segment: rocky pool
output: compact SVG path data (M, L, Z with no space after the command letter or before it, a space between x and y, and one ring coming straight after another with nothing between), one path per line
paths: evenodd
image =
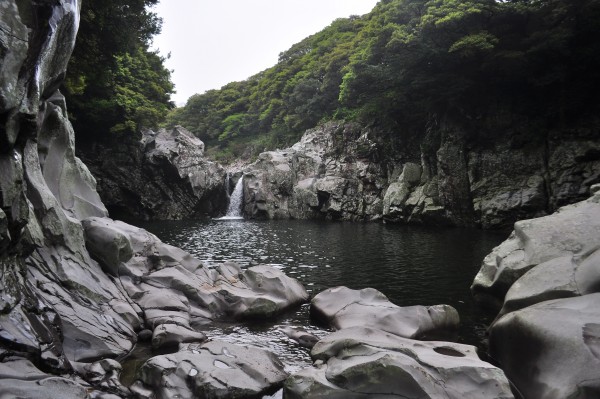
M194 255L210 267L226 261L235 261L245 267L259 263L275 265L289 275L301 281L312 296L327 288L342 285L357 289L372 287L381 291L393 302L401 306L447 304L454 306L461 316L461 325L455 341L481 346L485 336L485 329L492 316L476 306L471 297L469 287L485 255L505 238L508 234L470 229L389 225L377 223L319 222L311 221L270 221L215 220L211 221L183 221L146 223L141 225L167 243L180 247ZM311 323L307 304L268 323L248 325L230 324L216 324L204 331L209 337L271 349L277 353L290 373L311 364L308 351L289 339L280 329L285 326L301 326L319 337L329 332ZM138 352L139 362L149 356L148 349L141 347ZM129 373L136 362L133 358L129 369Z

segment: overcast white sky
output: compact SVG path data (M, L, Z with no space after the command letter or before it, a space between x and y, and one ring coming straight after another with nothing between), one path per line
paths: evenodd
M362 15L371 11L378 0L163 0L153 9L163 20L162 33L154 39L154 48L158 48L164 56L170 52L172 57L166 62L167 67L173 70L172 79L176 86L177 92L172 99L180 106L192 95L211 89L217 89L230 82L243 80L276 64L279 54L306 37L323 29L335 19L352 15Z

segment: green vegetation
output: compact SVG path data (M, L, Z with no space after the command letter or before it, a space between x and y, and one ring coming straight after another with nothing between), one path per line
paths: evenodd
M126 134L131 135L143 127L155 127L163 120L173 105L170 101L170 96L175 90L170 78L170 71L164 67L164 59L149 49L152 37L160 32L161 20L147 8L156 4L159 0L86 0L82 4L80 25L77 42L68 68L68 72L62 90L67 98L70 116L80 143L116 140Z
M391 139L402 141L423 133L432 120L448 118L476 130L495 123L498 118L525 121L531 126L553 127L571 124L582 117L597 114L600 82L600 0L381 0L369 15L335 20L330 26L281 53L277 65L242 82L231 83L220 89L192 96L184 107L170 112L168 125L182 124L211 146L219 146L213 152L226 158L237 156L254 148L258 150L287 145L297 140L303 131L329 119L355 120L375 128Z

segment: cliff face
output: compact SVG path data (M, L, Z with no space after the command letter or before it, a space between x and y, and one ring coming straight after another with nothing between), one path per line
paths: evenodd
M477 225L486 228L507 228L519 219L544 215L563 205L586 198L593 183L600 181L600 145L593 130L561 131L552 133L539 143L520 142L516 139L506 140L492 139L476 144L457 126L447 123L434 124L420 144L420 149L399 149L393 157L382 155L382 144L371 131L351 124L331 123L306 132L301 141L289 149L262 153L257 162L245 169L245 213L251 217L278 218L323 218L349 220L370 220L383 219L391 222L458 225L463 226Z
M137 314L114 283L91 258L86 249L81 219L93 216L106 217L107 212L95 190L95 182L88 170L74 155L74 134L67 117L64 99L57 89L65 72L66 65L73 47L78 25L79 2L75 0L55 2L17 2L9 0L2 5L0 37L1 51L0 120L0 271L2 278L0 285L0 358L15 359L22 366L8 366L24 379L23 368L29 360L41 370L60 373L69 372L76 362L116 356L130 349L135 341L134 326L129 319L137 320Z
M122 142L109 147L99 145L92 151L85 151L82 156L98 182L98 191L112 217L119 218L145 220L173 220L191 218L211 217L223 212L227 204L226 171L219 164L207 160L204 156L204 143L182 127L178 126L170 130L161 129L156 132L149 130L142 132L141 138L129 138Z
M0 397L55 398L75 399L106 397L131 397L133 392L119 383L120 365L117 361L129 353L140 336L153 337L154 347L206 339L193 327L217 319L241 319L270 317L308 298L308 294L298 282L269 266L259 266L243 271L235 263L209 270L188 253L165 244L152 234L128 224L111 220L96 190L96 182L85 165L75 155L73 129L68 119L64 98L58 90L77 32L80 4L75 0L33 2L6 0L0 6L0 227ZM184 132L162 132L147 135L143 144L148 157L158 164L165 158L174 165L176 175L190 184L192 190L201 190L211 178L197 171L199 160L198 144ZM216 168L219 184L225 184L222 169ZM148 397L144 384L139 381L140 397Z
M107 338L101 350L103 355L110 355L130 348L133 331L120 322L124 316L106 308L105 317L100 317L102 304L110 301L121 302L123 312L135 314L123 296L89 256L85 247L83 230L79 220L92 216L106 216L107 212L95 190L95 181L85 166L74 156L73 131L67 118L64 98L56 89L65 71L77 30L79 2L32 4L9 2L8 12L2 12L2 25L11 27L12 31L2 30L2 43L8 43L2 54L3 76L1 113L3 117L0 134L2 142L0 161L2 173L0 177L3 249L0 259L3 275L2 315L0 323L7 333L2 336L4 355L8 351L25 352L45 360L45 367L67 368L63 352L76 352L76 341L85 342L93 336ZM80 320L94 312L95 324L79 329L84 323ZM53 338L66 336L77 329L62 349ZM57 310L65 316L61 327L57 322ZM74 359L90 356L83 348Z

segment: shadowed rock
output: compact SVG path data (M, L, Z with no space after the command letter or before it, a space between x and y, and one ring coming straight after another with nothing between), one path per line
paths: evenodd
M138 136L127 137L114 144L99 144L92 149L81 147L80 152L98 181L98 190L112 217L121 219L172 220L191 218L213 217L224 211L224 207L227 201L226 188L226 171L222 166L207 159L204 155L204 143L183 127L178 126L168 129L161 129L157 131L145 130Z
M600 294L592 294L579 297L546 301L508 314L498 320L492 327L490 333L490 353L501 365L510 379L526 398L562 399L567 398L591 398L600 397L600 331L598 322L600 318Z

